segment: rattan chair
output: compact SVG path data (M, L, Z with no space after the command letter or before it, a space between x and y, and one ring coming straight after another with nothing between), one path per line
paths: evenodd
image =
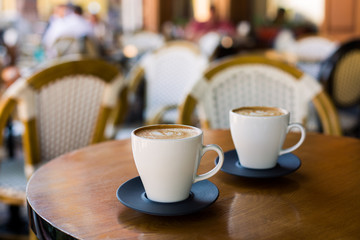
M7 89L0 101L0 128L3 130L10 115L17 109L17 119L22 122L24 129L22 140L23 145L24 161L8 160L1 162L0 183L0 201L12 205L23 205L25 201L25 191L27 180L40 165L62 154L105 140L104 133L107 124L112 124L111 115L119 103L119 96L122 96L121 102L126 102L126 86L121 73L118 68L101 60L93 59L77 58L71 60L67 58L66 60L59 60L54 64L49 64L29 77L19 79Z
M163 35L158 33L147 31L140 31L133 34L124 34L121 39L121 45L124 47L132 45L132 46L136 47L137 50L139 54L143 54L143 53L157 49L161 47L165 44L165 39Z
M360 137L360 58L360 39L356 39L345 43L339 47L337 51L333 53L330 57L323 62L320 73L320 79L330 97L339 111L341 125L345 135Z
M145 100L144 119L147 124L153 124L163 122L172 123L176 122L177 116L176 108L187 92L201 75L208 64L207 58L202 54L197 46L193 43L185 41L170 41L164 46L146 55L142 58L137 66L133 69L129 75L129 92L135 93L141 81L145 78Z
M214 59L216 54L215 54L218 47L219 47L221 40L221 34L217 32L212 31L210 32L209 32L200 37L198 41L198 44L202 53L210 59Z
M310 76L305 74L296 68L292 66L279 61L271 60L261 56L235 56L216 63L209 67L188 94L180 107L180 114L178 122L184 124L193 124L193 114L196 106L198 108L198 112L201 127L214 129L225 128L229 128L229 110L233 108L244 106L265 105L283 107L291 112L291 122L300 122L306 124L309 102L313 103L318 113L322 124L323 130L326 134L341 135L337 114L331 102L322 89L320 84Z
M71 37L62 37L57 39L48 51L48 57L51 58L59 58L67 55L80 54L85 55L89 57L100 57L100 47L97 42L93 37L89 36L86 36L77 38Z
M318 79L321 66L322 62L335 52L338 47L338 43L330 39L317 35L312 35L310 36L304 37L297 40L294 46L294 53L296 57L297 61L297 67L303 71Z

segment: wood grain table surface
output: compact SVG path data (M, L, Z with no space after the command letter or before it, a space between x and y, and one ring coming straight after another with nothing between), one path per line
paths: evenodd
M164 217L144 214L124 206L116 197L116 191L121 184L138 175L132 156L130 140L109 141L81 149L59 157L42 166L31 178L27 187L27 199L30 224L39 239L223 239L360 239L360 140L355 138L337 137L308 133L305 141L301 147L293 153L301 159L302 165L297 171L279 178L265 179L253 179L231 175L221 171L208 180L218 187L220 194L216 202L201 211L183 216ZM229 130L209 130L204 132L204 144L216 143L221 146L225 152L234 149ZM199 172L205 172L213 167L216 154L211 152L203 156ZM299 134L289 133L285 145L290 145L298 140Z

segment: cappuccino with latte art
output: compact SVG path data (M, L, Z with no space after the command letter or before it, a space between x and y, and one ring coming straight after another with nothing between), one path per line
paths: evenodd
M203 133L201 129L191 126L176 124L161 124L141 127L132 132L131 137L133 155L135 163L146 193L146 198L156 202L168 203L173 202L179 202L191 197L190 190L194 183L207 179L214 175L221 169L224 159L224 155L222 149L218 146L213 144L207 145L203 145ZM199 176L197 172L202 156L209 150L215 151L220 159L216 166L211 170Z
M252 116L257 117L255 116L261 117L263 117L278 116L287 114L282 109L274 107L264 107L258 106L260 107L245 107L238 109L234 110L235 113L248 116Z
M180 139L192 137L198 135L200 132L196 129L190 127L175 125L174 126L170 125L157 125L146 128L140 129L136 131L135 130L135 135L141 137L151 139Z

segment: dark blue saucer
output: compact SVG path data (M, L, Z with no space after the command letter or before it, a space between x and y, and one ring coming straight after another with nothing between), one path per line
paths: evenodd
M232 150L224 153L224 163L221 169L222 171L233 175L251 178L272 178L281 177L289 174L297 170L301 166L301 162L299 158L293 154L289 153L279 156L277 164L274 168L268 169L262 169L260 170L256 169L252 169L246 168L240 165L236 150ZM215 162L218 163L218 158L216 158Z
M122 184L118 189L116 194L119 201L126 206L140 212L152 215L165 216L174 216L185 215L202 210L216 201L219 195L219 190L214 184L207 180L200 181L192 185L191 191L189 197L183 201L171 203L162 203L149 200L146 196L142 182L139 176L138 176Z

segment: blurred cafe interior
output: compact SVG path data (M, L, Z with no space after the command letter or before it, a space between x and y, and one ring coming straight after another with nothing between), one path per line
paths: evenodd
M89 140L73 145L71 138L92 137L92 143L113 139L128 139L132 130L146 124L169 123L184 123L206 128L228 128L228 110L240 104L255 105L280 104L294 112L292 120L303 121L308 131L360 138L360 4L355 0L314 0L310 1L294 0L0 0L0 78L2 99L0 107L0 125L2 133L2 149L0 175L0 239L27 239L29 229L26 208L23 203L6 197L7 187L20 180L17 199L25 199L24 188L29 177L43 159L50 160L62 154L87 145ZM236 85L223 85L211 90L229 98L207 95L202 79L212 79L211 68L227 61L221 70L232 64L246 65L246 61L273 66L288 66L279 68L294 74L304 86L287 94L281 89L290 87L263 85L257 78L271 79L272 70L259 71L253 75L245 71L243 76L253 79L259 86L248 87L237 85L246 90L237 92ZM35 107L28 103L29 86L33 86L39 92ZM85 85L86 76L91 75L90 79L105 79L95 88ZM45 87L46 83L64 77L68 82L56 85L52 90ZM10 170L14 164L21 166L22 178L18 181ZM63 148L58 140L63 131L71 131L64 138L71 146ZM235 73L219 74L219 78L236 79ZM58 96L66 97L60 105L55 102ZM208 109L217 107L221 109L212 111L207 115ZM94 121L101 115L103 124ZM99 137L91 135L94 128ZM39 147L43 150L39 153L33 149ZM196 108L196 104L203 106L204 110ZM105 91L109 98L102 98ZM238 96L247 91L243 98ZM33 144L38 138L40 143Z

